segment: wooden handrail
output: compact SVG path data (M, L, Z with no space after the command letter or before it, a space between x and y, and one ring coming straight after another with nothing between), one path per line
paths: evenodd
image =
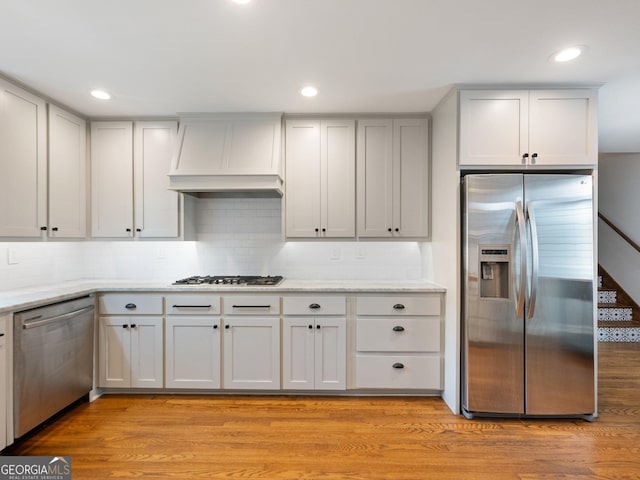
M623 232L616 226L606 217L602 213L598 212L598 217L618 234L622 238L638 252L640 252L640 246Z

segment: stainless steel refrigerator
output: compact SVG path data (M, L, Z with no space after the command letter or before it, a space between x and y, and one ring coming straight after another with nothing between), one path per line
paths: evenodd
M592 419L595 413L594 270L593 185L591 175L506 173L469 175L463 177L463 278L462 406L464 415L470 418L477 415L536 416L574 416Z

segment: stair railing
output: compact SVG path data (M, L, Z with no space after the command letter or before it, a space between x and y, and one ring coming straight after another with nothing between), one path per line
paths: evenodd
M623 232L606 217L602 213L598 212L598 217L605 223L613 230L631 246L638 252L640 253L640 246Z

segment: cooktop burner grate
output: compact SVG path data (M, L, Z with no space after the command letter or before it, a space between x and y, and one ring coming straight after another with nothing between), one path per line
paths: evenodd
M175 281L172 285L204 285L208 284L215 285L235 285L258 286L276 286L283 280L283 276L193 276Z

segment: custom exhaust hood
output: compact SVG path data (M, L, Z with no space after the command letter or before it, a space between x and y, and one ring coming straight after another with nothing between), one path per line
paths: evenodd
M258 113L256 114L190 114L181 116L177 142L169 175L169 189L198 196L217 195L233 195L244 194L258 196L282 196L283 181L281 167L281 113Z

